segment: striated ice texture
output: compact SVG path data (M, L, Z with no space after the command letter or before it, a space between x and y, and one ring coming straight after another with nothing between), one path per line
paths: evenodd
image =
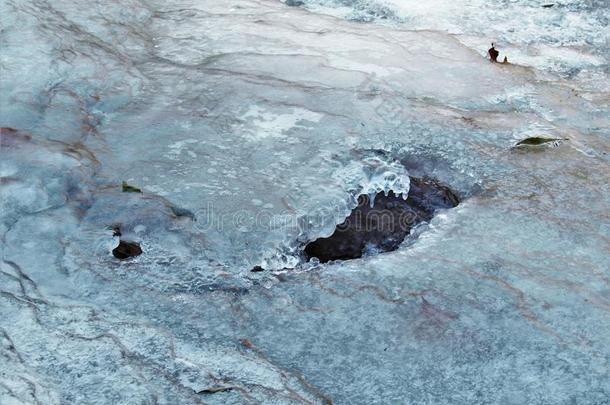
M561 1L548 8L536 1L354 1L188 0L168 1L2 0L0 4L0 327L0 404L325 404L605 404L610 396L609 157L608 5L604 1ZM303 261L302 250L306 242L331 234L357 204L358 195L392 191L408 196L409 176L430 176L455 190L463 202L456 208L443 211L398 250L350 261L322 264ZM123 239L140 243L144 254L121 262L110 253L119 244L118 225ZM512 64L491 64L483 57L492 40ZM564 139L544 146L512 148L519 140L533 136ZM123 180L143 193L121 192Z
M484 0L432 0L428 1L408 0L299 0L302 6L315 11L355 21L373 21L377 23L415 30L443 30L459 41L480 53L484 53L492 41L500 46L501 56L507 55L510 61L534 66L569 77L580 75L582 79L601 74L607 65L609 32L608 27L610 17L607 2L603 0L582 1L578 0L548 1L530 0L494 1Z

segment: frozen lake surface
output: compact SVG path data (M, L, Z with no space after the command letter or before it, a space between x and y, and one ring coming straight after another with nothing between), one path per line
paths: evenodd
M360 0L125 0L0 0L0 197L0 404L607 404L610 393L610 224L609 155L610 118L609 9L606 1ZM304 243L330 235L357 204L358 195L392 191L408 197L411 177L431 176L452 189L462 200L456 208L441 210L392 253L366 252L363 258L325 263L304 260ZM123 239L140 243L142 255L120 261L111 252L119 245L118 227ZM492 41L510 64L494 64L484 58ZM513 147L528 136L560 139L540 146ZM122 181L143 192L122 192Z

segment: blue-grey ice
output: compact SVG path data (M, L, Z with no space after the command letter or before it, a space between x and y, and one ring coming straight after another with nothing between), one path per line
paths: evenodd
M19 404L609 404L610 393L610 61L607 1L399 0L0 0L0 405ZM357 204L358 195L393 191L407 198L411 176L430 176L451 187L462 198L459 207L441 211L395 251L322 264L302 260L305 242L330 235ZM119 245L118 225L124 239L140 243L143 254L120 261L111 252ZM513 147L528 136L561 139L538 146ZM492 41L509 64L491 63L485 56ZM143 192L122 192L122 181Z

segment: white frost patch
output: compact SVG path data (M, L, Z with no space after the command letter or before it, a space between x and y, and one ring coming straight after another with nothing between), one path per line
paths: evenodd
M242 121L249 121L254 128L245 129L243 136L250 140L258 140L270 137L279 138L285 137L282 132L295 128L311 128L302 124L302 121L319 122L323 115L303 108L292 108L292 113L282 114L275 114L267 111L259 106L253 105L249 109L245 114L240 117Z
M200 140L190 138L179 141L173 143L168 146L170 150L166 156L170 158L176 158L181 154L183 150L186 150L188 154L192 157L196 157L196 154L188 149L188 145L191 144L198 143Z

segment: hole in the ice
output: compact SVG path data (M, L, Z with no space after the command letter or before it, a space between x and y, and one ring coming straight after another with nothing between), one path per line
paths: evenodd
M114 250L113 248L112 254L117 258L121 260L125 260L142 254L142 250L139 243L130 241L120 240L119 244Z
M322 263L334 260L347 260L361 257L367 251L387 252L397 249L408 235L413 227L421 223L430 221L438 209L446 209L456 207L459 203L458 197L452 190L433 179L410 177L410 191L406 200L390 191L387 196L383 193L377 194L372 208L368 196L362 194L358 200L358 205L344 222L338 225L330 237L320 238L307 244L304 251L307 259L316 258Z

